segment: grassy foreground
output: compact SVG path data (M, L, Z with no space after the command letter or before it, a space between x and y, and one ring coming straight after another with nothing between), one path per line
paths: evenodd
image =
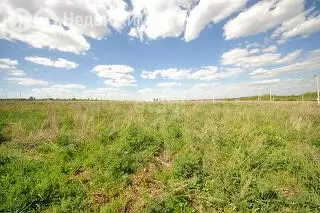
M107 102L1 102L0 107L0 212L241 212L320 212L320 108L313 103L133 103Z

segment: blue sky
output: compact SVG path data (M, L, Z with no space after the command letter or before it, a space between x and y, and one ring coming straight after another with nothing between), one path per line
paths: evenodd
M293 94L316 90L314 76L320 74L320 18L319 11L320 1L312 0L268 0L264 1L232 0L221 1L207 0L157 0L152 2L145 0L133 0L129 1L115 0L80 0L68 2L48 0L40 1L32 0L26 5L24 0L0 0L0 23L0 97L15 97L24 96L63 98L134 99L142 100L154 98L169 99L183 99L235 97L267 93L270 88L278 95ZM65 15L71 17L71 13L78 17L104 17L107 21L106 25L88 26L64 22ZM18 23L26 24L28 28L20 30ZM30 14L31 19L26 18L26 12ZM37 16L37 11L42 11L41 16ZM24 12L21 20L21 7Z

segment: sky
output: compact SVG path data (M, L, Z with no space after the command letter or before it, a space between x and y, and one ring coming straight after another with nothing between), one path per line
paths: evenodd
M156 98L168 100L175 99L205 99L248 96L269 93L270 88L275 95L298 94L316 90L315 76L320 74L320 0L138 0L0 0L0 98L34 97L39 98L80 98L130 100L149 100Z

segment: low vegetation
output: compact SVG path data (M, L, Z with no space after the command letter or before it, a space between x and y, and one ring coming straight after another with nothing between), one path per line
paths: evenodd
M276 95L272 96L272 100L275 101L317 101L317 93L315 92L309 92L307 93L306 93L298 95L280 96ZM266 94L259 97L257 96L244 97L241 97L240 100L247 101L249 100L254 101L260 100L263 101L269 101L270 99L270 94Z
M320 108L314 103L244 103L207 103L203 102L173 103L96 102L0 102L0 212L241 212L320 212Z

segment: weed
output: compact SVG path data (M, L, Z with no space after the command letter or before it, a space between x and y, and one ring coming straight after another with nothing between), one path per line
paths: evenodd
M320 152L319 148L320 132L320 109L312 103L279 103L275 104L235 103L163 103L159 104L124 102L9 102L0 104L0 212L201 212L320 212L320 181Z

